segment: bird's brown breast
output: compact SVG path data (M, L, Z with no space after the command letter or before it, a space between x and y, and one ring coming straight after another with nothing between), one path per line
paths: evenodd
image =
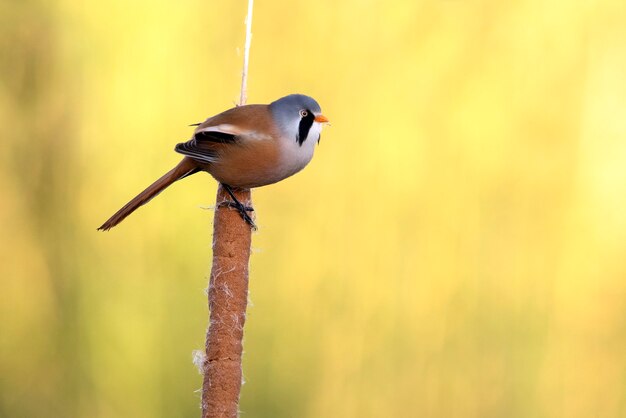
M274 138L242 141L235 144L221 147L217 161L207 166L207 171L219 181L234 187L247 188L259 187L282 180L279 168L280 154L277 142Z

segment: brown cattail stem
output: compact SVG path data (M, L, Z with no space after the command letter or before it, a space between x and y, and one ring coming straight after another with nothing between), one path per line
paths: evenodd
M231 198L221 185L217 193L217 202L214 221L213 261L208 292L210 315L210 324L206 339L206 355L203 366L204 376L202 396L202 418L237 418L240 389L242 380L242 347L243 329L246 317L248 286L248 268L251 240L251 228L241 217L238 211L219 204ZM239 201L246 205L250 205L250 190L234 191Z
M242 351L243 329L246 317L248 289L248 270L251 242L251 226L245 222L237 211L221 204L231 199L228 193L221 184L217 191L213 238L213 260L208 291L210 322L206 337L205 350L206 355L203 362L202 418L236 418L238 414L239 397L242 381ZM247 100L247 77L251 35L253 0L248 0L246 24L246 36L240 101L239 105L245 105ZM252 206L250 190L234 190L237 199L246 206Z

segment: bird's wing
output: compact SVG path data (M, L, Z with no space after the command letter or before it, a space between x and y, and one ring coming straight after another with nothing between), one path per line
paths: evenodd
M272 119L267 105L247 105L231 109L210 118L198 125L189 141L175 145L175 151L201 162L210 163L217 161L221 149L228 146L254 139L267 139L274 135L274 127L267 124Z
M200 138L197 133L192 139L186 142L180 143L175 146L175 151L191 158L197 161L205 163L212 163L218 160L219 147L215 145L221 143L217 141L217 136L215 139L211 138L212 139L205 138L205 135L199 135L204 138ZM226 141L228 138L232 138L225 135L222 141Z

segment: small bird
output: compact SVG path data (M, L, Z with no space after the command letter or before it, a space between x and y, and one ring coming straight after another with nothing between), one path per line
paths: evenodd
M311 97L300 94L290 94L267 105L261 104L243 105L222 112L197 125L191 140L176 145L175 151L185 156L179 164L148 187L124 206L102 225L97 230L109 230L176 181L201 171L206 171L222 184L234 201L225 203L238 210L244 220L254 228L254 223L248 213L252 208L244 205L236 199L232 189L250 189L276 183L302 170L311 160L323 126L328 120L321 112L319 104Z

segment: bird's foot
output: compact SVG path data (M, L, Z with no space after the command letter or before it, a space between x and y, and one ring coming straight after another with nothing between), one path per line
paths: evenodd
M237 200L233 201L225 201L220 204L220 206L224 206L232 208L238 211L243 220L255 231L258 229L251 217L248 213L254 211L254 208L250 206L246 206Z
M224 205L235 209L239 212L244 221L249 224L254 231L258 230L254 222L247 212L255 210L251 206L247 206L241 203L234 194L232 189L229 185L222 183L222 185L228 193L232 199L232 201L227 201L223 202Z

